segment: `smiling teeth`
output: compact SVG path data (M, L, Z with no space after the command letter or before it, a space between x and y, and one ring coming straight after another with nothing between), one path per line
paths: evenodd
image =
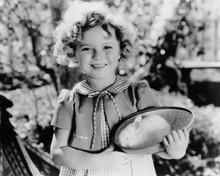
M101 68L105 66L105 64L98 64L96 65L91 65L96 68Z

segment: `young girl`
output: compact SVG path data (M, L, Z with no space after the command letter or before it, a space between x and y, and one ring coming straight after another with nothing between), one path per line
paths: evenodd
M78 64L82 72L86 75L86 79L77 84L72 90L62 90L58 98L57 109L51 124L55 127L54 135L51 146L51 154L55 163L61 165L60 176L81 176L85 175L94 176L154 176L156 175L151 155L130 155L116 150L110 138L112 130L118 122L126 116L132 113L145 108L159 105L146 82L142 81L136 84L132 84L123 77L117 75L116 72L118 65L121 60L125 60L132 56L132 47L134 40L134 29L115 13L111 12L105 5L100 2L83 2L75 1L68 4L68 8L63 16L63 20L57 28L55 32L56 39L55 54L60 64ZM167 159L177 159L184 156L188 144L189 136L188 132L184 130L175 131L163 139L163 142L166 150L157 155Z

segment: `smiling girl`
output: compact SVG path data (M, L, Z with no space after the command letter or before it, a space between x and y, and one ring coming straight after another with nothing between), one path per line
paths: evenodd
M62 90L58 98L57 107L53 119L51 123L54 127L54 133L51 148L51 155L55 163L61 165L60 176L82 176L86 175L91 176L155 176L156 174L151 155L130 155L117 150L111 140L111 133L116 124L126 116L137 111L145 108L159 105L147 83L143 81L133 84L129 82L123 77L116 74L118 65L121 60L127 60L132 54L132 47L134 43L134 37L135 31L131 25L126 22L118 15L112 12L101 2L87 2L73 1L68 4L68 7L63 16L63 21L60 23L55 32L56 41L55 48L55 56L58 60L58 63L66 65L73 63L78 65L82 72L86 75L86 79L74 86L72 90ZM185 153L188 143L188 135L187 131L176 131L169 134L164 140L166 151L157 154L166 159L175 158L181 158Z
M82 41L80 43L76 48L76 57L78 60L79 67L81 68L81 71L87 75L87 80L90 86L96 90L101 91L110 85L115 81L116 77L115 71L118 65L118 62L120 58L120 48L119 43L115 35L114 28L110 26L106 26L107 31L105 31L101 25L99 25L94 27L89 30L84 32Z

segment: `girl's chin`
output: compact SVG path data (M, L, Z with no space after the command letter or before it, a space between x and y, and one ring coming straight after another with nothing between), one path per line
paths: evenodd
M105 81L110 80L115 80L116 76L116 74L115 73L110 75L106 75L105 73L99 73L101 74L88 75L87 78L89 79L93 79L100 80L101 82L101 80Z

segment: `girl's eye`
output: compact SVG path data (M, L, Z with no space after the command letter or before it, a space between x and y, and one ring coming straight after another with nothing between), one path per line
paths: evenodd
M105 51L106 50L114 48L111 46L104 46Z
M81 51L84 51L89 52L93 51L93 49L91 48L84 47L86 48L82 48Z

